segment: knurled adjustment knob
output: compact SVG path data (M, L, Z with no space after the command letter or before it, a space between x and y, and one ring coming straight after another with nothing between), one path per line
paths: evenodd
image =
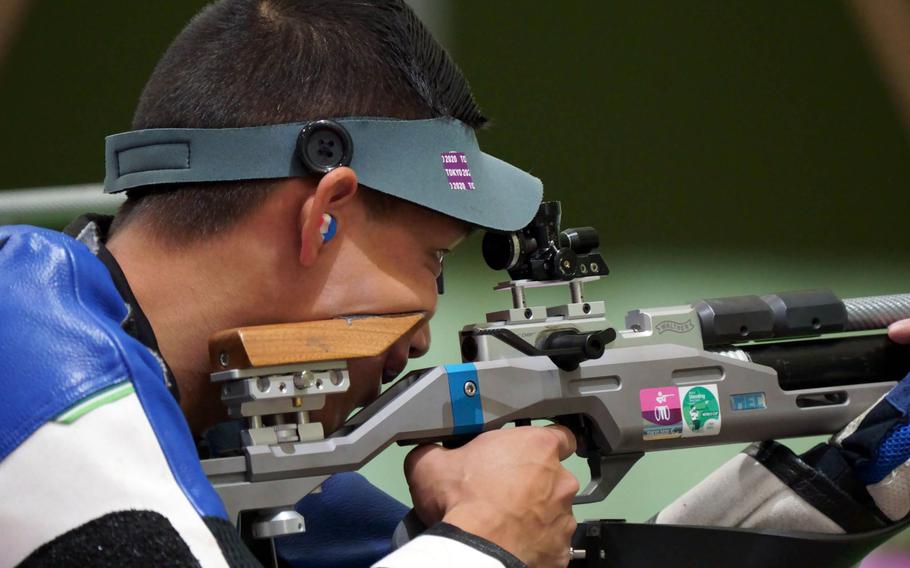
M345 128L337 122L325 119L308 122L302 129L297 139L297 152L301 161L308 171L315 173L327 173L336 167L347 166L351 163L353 151L353 145L351 137Z
M554 272L566 281L577 277L578 258L575 252L566 247L558 250L553 258Z

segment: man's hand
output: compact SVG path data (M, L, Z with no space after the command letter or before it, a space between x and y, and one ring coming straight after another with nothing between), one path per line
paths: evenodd
M576 446L574 435L566 428L559 426L540 427L526 426L483 433L461 448L448 450L436 445L420 446L410 453L405 462L405 472L416 512L427 526L443 521L497 544L531 567L567 566L570 541L576 525L570 504L579 487L578 480L559 462L574 453Z
M891 324L888 329L888 334L891 340L897 343L906 344L910 344L910 319L905 319Z

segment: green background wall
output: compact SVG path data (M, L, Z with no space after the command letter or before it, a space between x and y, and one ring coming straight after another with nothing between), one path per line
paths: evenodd
M453 25L448 42L493 125L480 135L484 150L519 164L544 180L547 197L563 201L563 225L596 225L601 231L604 253L613 274L588 289L589 298L604 298L617 326L629 308L683 303L701 297L829 286L843 296L910 291L910 268L907 264L910 146L849 14L840 3L816 1L779 3L751 2L503 2L460 0L447 6ZM0 188L95 182L102 178L102 136L128 128L132 108L157 56L203 2L80 1L37 1L0 74ZM578 516L645 519L736 451L736 447L648 455L605 503L578 508ZM456 330L508 301L489 290L502 277L481 266L476 237L453 256L447 267L447 291L434 324L435 347L416 367L458 360ZM400 472L402 450L394 448L366 467L365 474L397 497L408 499ZM540 292L531 301L557 301L555 294ZM581 474L580 460L570 465Z

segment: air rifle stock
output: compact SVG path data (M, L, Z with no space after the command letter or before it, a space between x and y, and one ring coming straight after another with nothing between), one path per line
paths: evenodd
M292 506L333 473L358 469L389 445L458 440L508 425L542 418L568 425L578 435L579 453L589 464L592 480L577 495L576 504L603 500L644 452L835 433L876 401L910 370L910 349L891 343L882 331L890 322L910 316L910 294L845 300L823 291L706 300L689 305L630 311L621 330L606 320L603 301L586 301L582 285L608 273L589 232L573 240L560 234L552 240L538 230L533 247L511 239L512 280L498 287L512 292L512 308L488 314L486 322L465 327L460 334L463 363L415 371L398 381L326 439L319 424L310 422L307 413L323 406L325 397L348 389L347 359L378 355L422 320L420 315L338 320L229 330L213 337L210 346L214 381L222 384L222 397L232 417L245 420L243 456L203 460L203 466L230 514L248 536L263 539L305 531L305 522ZM571 301L557 307L528 306L525 288L568 285ZM843 331L880 330L874 334L845 337ZM577 267L587 264L587 275Z

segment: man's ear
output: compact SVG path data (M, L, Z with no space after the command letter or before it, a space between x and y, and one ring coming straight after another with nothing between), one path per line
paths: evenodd
M350 202L357 193L358 185L357 175L350 167L339 167L322 176L319 180L313 194L305 200L301 208L299 225L301 234L301 242L299 258L301 264L306 267L311 266L315 261L323 242L320 228L323 222L323 214L327 213L335 215L339 209Z

